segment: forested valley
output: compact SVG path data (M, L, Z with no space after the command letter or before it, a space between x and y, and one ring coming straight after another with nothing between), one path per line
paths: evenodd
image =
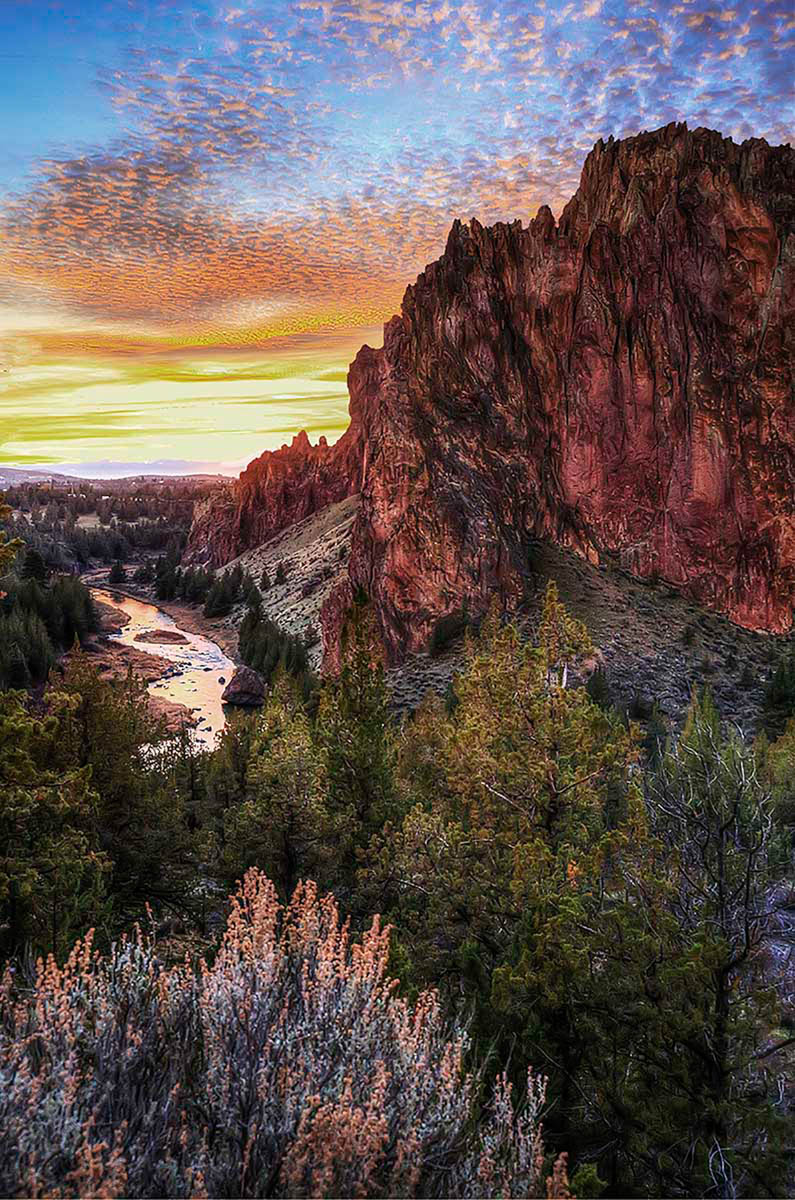
M299 646L257 610L258 580L236 580L250 601L241 632L241 656L264 672L270 688L261 711L233 715L212 752L153 724L139 679L102 680L79 645L97 625L90 594L77 577L62 574L40 539L23 547L7 508L0 547L0 958L0 1190L4 1195L210 1196L785 1196L791 1194L795 1045L792 942L795 799L795 674L785 661L771 680L766 718L755 739L722 725L708 690L695 693L681 729L650 718L642 726L614 706L584 666L595 659L591 639L549 584L534 637L527 639L495 607L466 644L465 665L444 698L431 694L411 714L395 714L368 597L358 595L348 615L339 675L310 676ZM205 603L214 585L209 575L179 573L173 553L149 569L157 585Z

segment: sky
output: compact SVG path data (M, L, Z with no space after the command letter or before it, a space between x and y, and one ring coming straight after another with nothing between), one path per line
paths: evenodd
M99 473L165 462L174 471L213 467L233 474L260 450L281 444L300 428L334 439L347 423L346 367L361 344L380 345L382 323L398 310L405 286L442 251L452 219L528 220L544 202L557 214L576 189L584 156L599 137L628 135L677 120L718 129L736 140L760 135L775 143L795 141L795 12L791 0L720 5L701 0L650 3L616 0L239 0L0 0L0 463Z

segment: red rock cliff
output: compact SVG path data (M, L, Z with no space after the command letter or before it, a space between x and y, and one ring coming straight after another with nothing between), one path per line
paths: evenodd
M197 507L183 559L187 564L223 565L247 549L263 543L280 531L329 505L358 492L361 482L361 442L359 422L352 419L349 429L332 447L324 439L312 446L304 430L278 450L266 452L249 464L238 480L223 495L209 499Z
M327 600L324 621L327 654L333 664L340 620L352 588L361 584L373 597L392 660L424 645L439 615L462 606L480 612L496 591L509 602L523 591L528 536L547 536L594 558L610 551L638 575L655 572L749 627L783 630L791 626L795 569L795 151L753 139L739 146L713 132L672 125L653 133L596 146L586 160L579 189L557 223L547 207L528 225L454 225L444 253L406 292L401 313L386 326L383 351L362 351L348 376L353 407L366 414L367 460L350 566L350 584Z
M738 145L711 131L672 125L653 133L597 145L586 160L579 189L557 223L546 207L527 225L453 225L444 254L406 292L401 313L385 326L383 350L362 349L350 369L351 429L334 447L310 447L306 439L257 460L245 472L226 513L213 515L212 561L220 561L333 500L361 490L348 582L329 597L322 613L327 660L334 664L341 620L354 588L362 585L373 598L391 660L424 646L438 617L464 605L475 614L497 593L509 604L520 596L527 578L527 539L546 536L593 558L611 552L638 575L656 572L706 604L751 627L782 631L791 625L795 566L795 151L754 139ZM198 548L204 538L200 527L190 540Z

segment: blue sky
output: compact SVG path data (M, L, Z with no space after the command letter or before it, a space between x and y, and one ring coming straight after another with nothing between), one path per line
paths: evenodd
M0 14L0 354L6 382L24 386L35 366L83 363L89 374L112 357L150 366L182 354L275 353L272 338L316 337L318 369L339 351L338 335L377 326L398 307L403 289L441 250L452 219L529 219L543 202L558 212L575 189L585 154L599 137L621 136L681 119L734 136L792 142L794 131L795 13L790 2L717 4L702 0L655 3L584 0L554 4L539 0L212 0L185 6L171 0L4 0ZM102 458L124 451L116 431L103 448ZM42 439L56 459L70 448Z

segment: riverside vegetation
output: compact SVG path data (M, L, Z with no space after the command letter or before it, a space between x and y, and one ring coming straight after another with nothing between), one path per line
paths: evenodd
M593 651L586 628L568 615L550 584L535 638L526 640L494 609L468 640L464 667L444 700L430 695L408 718L394 715L368 600L359 594L348 613L340 674L310 682L251 603L243 636L269 665L270 689L262 712L232 718L212 753L153 729L139 681L101 681L79 650L37 690L4 681L0 710L0 950L6 965L0 995L0 1191L7 1195L196 1196L410 1195L591 1196L784 1196L791 1193L794 1014L787 965L779 955L792 895L795 736L786 666L777 677L770 730L752 742L722 727L708 692L694 695L682 732L638 728L598 693L570 682ZM23 596L24 551L2 539L0 557L11 622ZM57 579L35 582L56 610Z

